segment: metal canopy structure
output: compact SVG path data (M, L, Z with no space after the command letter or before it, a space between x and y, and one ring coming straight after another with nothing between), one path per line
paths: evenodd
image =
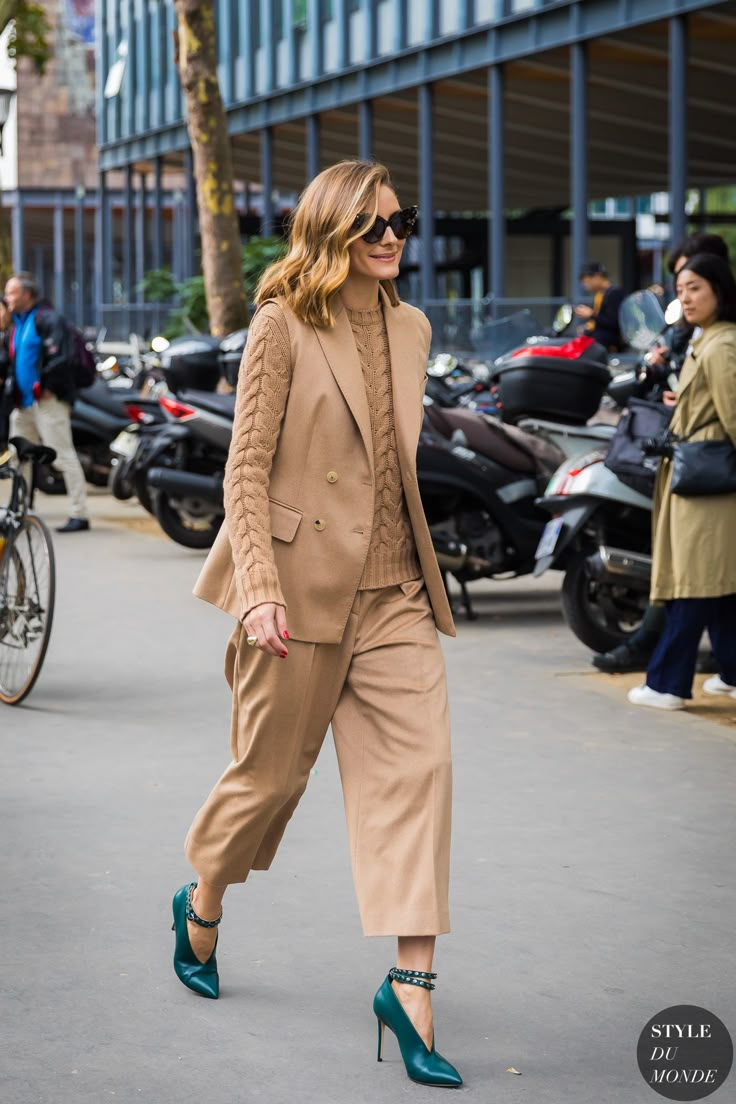
M370 155L387 162L405 202L431 197L434 211L488 214L491 292L503 295L505 212L574 208L572 259L575 268L586 251L588 200L671 192L673 234L685 230L685 189L736 182L736 0L359 0L307 1L304 21L295 0L242 4L237 0L218 0L220 79L227 107L236 179L264 189L263 231L273 226L272 189L298 193L316 170L344 157ZM98 79L100 90L124 40L130 67L119 95L106 102L100 91L100 161L102 177L111 169L134 167L136 175L189 170L189 152L177 76L167 52L174 23L173 0L162 0L150 17L142 0L98 0L102 24ZM423 249L422 286L425 300L433 295L431 250ZM424 218L422 237L430 235L432 218Z

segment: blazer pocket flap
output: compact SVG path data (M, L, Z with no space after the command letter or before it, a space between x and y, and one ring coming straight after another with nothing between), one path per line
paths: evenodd
M303 516L302 512L285 504L269 499L272 537L289 543L293 540Z

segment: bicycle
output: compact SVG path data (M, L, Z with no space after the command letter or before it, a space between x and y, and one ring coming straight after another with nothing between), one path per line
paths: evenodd
M21 470L10 465L12 454L10 448L0 455L0 479L12 480L10 500L4 512L0 511L0 702L16 706L29 694L37 679L46 654L53 620L55 593L55 562L50 532L44 522L31 511L37 470L39 464L49 464L57 457L54 450L16 436L10 442L16 451L19 465L31 463L33 475L30 492Z

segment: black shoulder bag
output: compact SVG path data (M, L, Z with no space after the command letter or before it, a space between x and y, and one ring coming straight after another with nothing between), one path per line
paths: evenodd
M686 497L709 496L736 493L736 449L729 439L692 442L688 439L708 425L718 424L719 419L714 419L697 427L685 437L670 436L672 451L672 472L671 493Z

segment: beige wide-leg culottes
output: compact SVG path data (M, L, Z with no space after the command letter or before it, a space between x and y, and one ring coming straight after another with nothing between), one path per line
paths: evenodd
M186 854L200 878L219 886L245 881L251 869L268 869L301 796L331 722L344 796L353 876L365 936L434 935L449 931L448 891L451 813L450 724L444 659L423 579L375 590L358 591L340 645L288 641L288 659L274 658L246 644L246 631L239 625L229 641L224 668L233 692L231 736L232 761L198 813L186 838Z

